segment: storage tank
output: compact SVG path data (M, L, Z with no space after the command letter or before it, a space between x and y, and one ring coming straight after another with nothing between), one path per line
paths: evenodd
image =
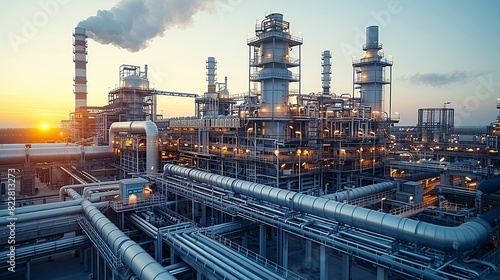
M143 90L149 89L149 83L148 79L137 75L131 75L124 78L124 84L123 84L125 88L132 88L145 89Z

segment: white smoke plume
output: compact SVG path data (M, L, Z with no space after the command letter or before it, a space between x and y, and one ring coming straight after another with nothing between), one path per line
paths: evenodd
M165 31L174 27L187 27L191 22L192 16L201 10L211 10L216 0L122 0L115 6L109 10L99 10L95 16L91 16L77 25L86 29L89 37L98 42L104 44L112 44L118 47L126 49L132 52L136 52L147 47L150 41L159 36L163 36Z

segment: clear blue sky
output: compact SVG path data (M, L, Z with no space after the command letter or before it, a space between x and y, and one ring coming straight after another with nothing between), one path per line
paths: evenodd
M339 1L259 0L202 1L206 6L195 13L190 24L181 27L173 26L160 37L151 40L148 47L136 53L89 40L88 57L88 105L106 105L108 89L118 84L118 69L121 64L149 65L151 86L163 90L203 93L206 89L205 74L205 61L208 56L216 56L218 63L219 82L228 75L230 93L247 92L248 58L247 36L254 36L254 25L271 12L283 13L294 34L302 33L304 40L302 51L302 93L321 91L320 69L320 53L328 48L333 54L332 91L338 93L350 92L352 88L352 56L361 57L365 26L380 25L380 42L384 44L385 55L394 57L393 111L400 112L402 125L415 125L418 108L443 106L444 102L450 101L459 125L485 125L497 118L496 101L500 96L500 63L498 27L500 23L500 1L430 0ZM65 119L74 107L73 85L72 34L74 28L80 21L96 14L98 10L108 10L120 2L116 0L96 1L70 0L3 0L0 15L0 62L0 127L35 127L45 123L57 127L60 119ZM193 99L159 97L159 111L168 116L194 115ZM182 0L169 0L174 3Z

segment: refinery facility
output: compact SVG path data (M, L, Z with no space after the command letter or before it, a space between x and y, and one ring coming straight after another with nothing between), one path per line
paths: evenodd
M360 58L352 60L352 93L336 94L332 86L332 51L326 50L316 56L318 68L317 92L302 92L302 37L292 34L290 24L281 13L270 13L256 25L254 36L247 39L249 69L238 69L239 73L248 73L248 92L230 93L228 77L218 77L216 58L208 55L206 61L191 63L206 68L206 91L202 93L173 92L149 86L148 66L124 65L117 67L119 80L116 88L108 90L108 104L97 106L87 105L87 75L88 36L85 27L75 27L73 35L74 88L75 107L68 120L61 121L65 143L34 143L0 144L1 201L1 279L38 279L42 266L54 273L59 270L58 255L77 265L71 272L89 279L381 279L499 279L500 168L498 141L500 134L500 116L485 128L467 129L454 126L454 108L419 108L416 126L398 126L399 118L392 105L392 60L385 57L377 26L366 26L365 43L359 47ZM192 115L168 118L158 113L158 99L171 96L191 99L195 106ZM40 184L52 191L51 195L40 195ZM9 271L14 262L15 272Z

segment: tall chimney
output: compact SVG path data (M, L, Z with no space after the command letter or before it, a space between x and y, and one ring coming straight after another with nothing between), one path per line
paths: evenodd
M75 112L81 107L87 107L87 79L86 75L87 53L87 40L86 29L80 27L76 27L73 36L74 38L73 49L75 68L74 84L75 104Z
M323 90L322 94L327 95L330 93L331 73L331 54L329 50L326 50L322 52L322 64L321 62L322 69L322 73L321 71L322 77L322 85Z

